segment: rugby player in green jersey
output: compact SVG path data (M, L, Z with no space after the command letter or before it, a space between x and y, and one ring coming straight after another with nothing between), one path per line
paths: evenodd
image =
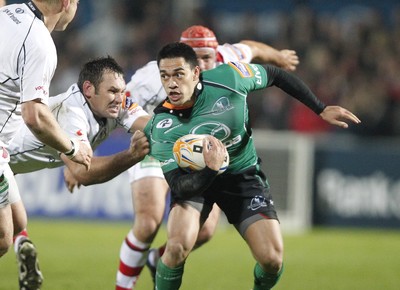
M273 66L266 66L236 62L221 65L215 69L200 73L196 55L191 47L183 43L171 43L162 48L158 54L157 61L163 86L168 98L155 109L154 115L145 128L145 133L151 144L150 154L161 162L163 172L171 190L171 208L167 225L168 237L165 253L157 264L156 290L178 289L181 285L185 261L195 244L198 232L215 203L220 207L248 245L256 262L254 270L254 290L262 290L271 289L278 281L283 271L283 242L278 219L265 175L260 169L260 162L253 143L246 100L248 93L271 86L278 87L307 106L328 123L344 128L348 127L347 122L360 123L359 119L349 111L339 106L326 106L317 98L303 82L293 75ZM202 170L196 172L188 173L179 168L174 160L172 148L176 139L190 133L211 135L206 138L203 155L207 166ZM223 162L226 149L230 156L230 165L222 175L216 175Z

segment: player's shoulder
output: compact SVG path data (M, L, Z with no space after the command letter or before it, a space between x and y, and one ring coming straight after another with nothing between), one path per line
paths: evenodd
M158 77L159 73L157 63L156 61L150 61L145 65L137 70L136 71L132 76L131 79L128 83L128 85L132 86L136 86L139 84L147 83L151 83L154 79L154 77Z
M230 62L231 61L237 61L250 62L252 58L252 53L251 49L248 45L241 43L235 43L233 44L227 43L220 45L217 47L217 51L220 56L221 60L221 62L226 63Z
M54 96L49 97L49 103L50 107L63 106L78 106L82 107L86 102L84 97L79 88L77 84L75 83L70 86L66 91Z
M235 77L239 76L243 78L250 77L253 75L254 68L253 68L251 64L245 63L238 61L233 61L225 64L222 64L218 66L214 69L203 72L203 78L206 79L213 78L217 78L226 79L230 77Z

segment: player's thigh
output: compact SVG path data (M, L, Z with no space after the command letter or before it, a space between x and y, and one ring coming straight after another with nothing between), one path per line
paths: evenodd
M190 249L194 246L200 227L200 211L187 203L181 204L175 204L170 211L168 219L167 228L168 242L170 242L182 244L185 249Z
M260 219L250 225L247 229L244 234L244 238L249 246L250 250L257 261L263 264L273 263L280 264L282 260L283 254L283 241L280 226L278 221L274 219Z
M204 243L211 239L215 232L219 219L221 211L217 204L214 204L212 209L208 217L204 223L201 227L196 244L199 246Z
M136 213L139 214L146 213L162 217L165 209L166 200L166 196L168 192L168 186L164 178L154 177L145 177L135 181L131 185L132 194L133 200L133 207Z

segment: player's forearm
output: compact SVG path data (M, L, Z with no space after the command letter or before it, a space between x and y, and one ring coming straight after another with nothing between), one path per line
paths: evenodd
M251 61L255 63L266 64L266 63L273 64L279 66L281 66L282 62L282 57L279 51L272 47L268 45L263 43L250 40L243 40L239 43L241 43L245 44L249 46L252 52L252 59Z
M42 142L52 147L58 151L64 153L70 151L72 147L70 139L68 137L61 128L48 107L41 103L33 101L29 101L21 104L22 116L25 123L35 136Z
M94 156L92 159L90 168L88 171L81 165L72 162L62 155L61 157L67 166L76 180L81 184L86 186L106 182L112 179L142 160L142 158L133 157L130 150L126 150L109 156Z

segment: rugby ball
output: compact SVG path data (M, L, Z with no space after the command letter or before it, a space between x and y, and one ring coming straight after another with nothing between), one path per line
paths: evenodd
M189 134L179 138L179 139L175 141L173 148L173 154L178 166L188 172L198 171L206 167L203 154L203 139L208 135L193 134ZM219 174L223 173L228 167L229 163L229 154L227 153L224 161L218 173Z

